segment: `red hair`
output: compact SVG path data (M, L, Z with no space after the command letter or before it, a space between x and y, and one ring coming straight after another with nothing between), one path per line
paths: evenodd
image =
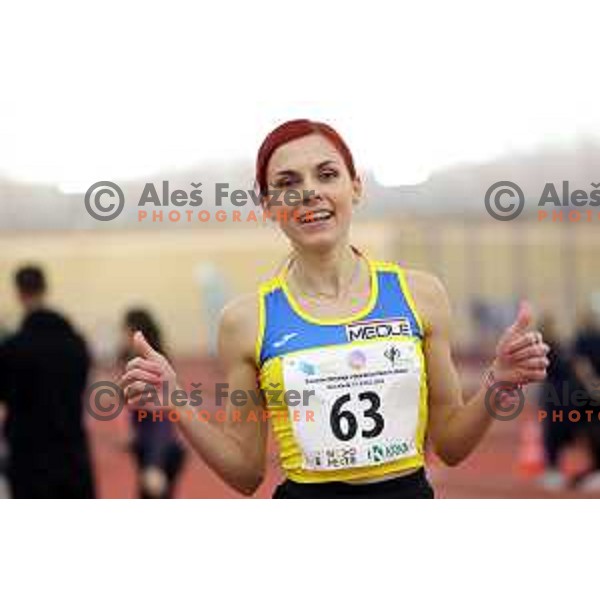
M352 155L347 145L337 131L327 124L306 119L289 120L280 125L269 133L264 140L258 152L256 164L256 182L261 195L266 195L268 191L267 178L267 168L271 157L277 148L293 140L313 134L319 134L326 138L336 149L341 155L352 178L356 178L356 171Z

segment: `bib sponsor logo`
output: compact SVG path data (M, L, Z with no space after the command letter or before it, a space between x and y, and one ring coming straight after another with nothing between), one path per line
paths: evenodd
M395 459L400 458L409 453L410 451L415 449L414 441L400 441L383 445L379 444L373 444L367 451L368 458L374 463L379 463L388 461L391 459Z
M355 323L350 325L346 325L346 334L349 342L387 338L401 336L412 336L412 330L408 319L403 318L392 320L374 320Z
M392 345L384 351L384 355L390 362L393 367L400 358L402 353L397 347Z
M348 357L348 365L354 370L360 370L366 367L367 358L366 355L360 350L353 350Z

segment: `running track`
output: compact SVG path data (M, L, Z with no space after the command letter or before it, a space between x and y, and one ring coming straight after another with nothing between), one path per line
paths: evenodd
M521 417L515 421L494 423L483 442L472 456L459 466L450 468L442 465L434 457L430 457L428 471L437 497L448 498L529 498L582 497L582 493L564 492L559 494L546 492L517 472L519 449L520 429L522 422ZM93 452L99 496L105 498L135 498L134 466L127 449L128 430L126 413L124 413L112 421L100 422L90 418L88 424ZM179 498L238 498L242 497L228 487L215 475L190 451L176 494ZM212 362L197 360L177 362L178 373L185 385L201 381L205 390L214 389L214 383L222 379ZM275 443L270 439L268 460L269 464L266 479L254 496L260 498L268 498L282 477L277 464ZM93 381L104 380L112 376L105 369L98 369L94 374Z

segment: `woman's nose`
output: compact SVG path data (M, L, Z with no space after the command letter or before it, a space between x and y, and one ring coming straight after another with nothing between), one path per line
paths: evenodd
M307 205L311 205L317 203L321 200L321 193L316 187L312 187L303 191L303 204Z

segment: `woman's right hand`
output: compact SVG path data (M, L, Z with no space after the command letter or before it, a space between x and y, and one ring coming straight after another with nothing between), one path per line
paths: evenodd
M127 363L124 374L119 381L119 385L123 389L125 400L131 407L139 404L139 408L144 408L144 402L139 402L144 397L149 398L148 386L155 387L155 394L149 397L158 397L161 408L170 408L170 398L177 388L177 377L175 371L167 359L153 348L147 341L141 332L137 331L133 338L133 347L136 357ZM163 397L163 385L166 381L169 399ZM150 403L148 408L153 409L160 408Z

